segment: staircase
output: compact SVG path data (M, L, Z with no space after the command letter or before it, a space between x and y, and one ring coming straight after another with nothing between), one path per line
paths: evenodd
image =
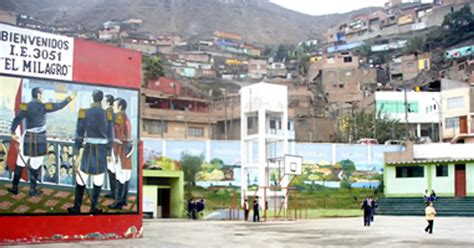
M383 198L379 199L376 214L383 215L424 216L425 214L424 210L426 206L423 199L421 197L417 198L405 198L397 197L395 198ZM440 197L434 202L434 206L437 212L437 216L470 216L474 217L474 197L459 198L451 197Z

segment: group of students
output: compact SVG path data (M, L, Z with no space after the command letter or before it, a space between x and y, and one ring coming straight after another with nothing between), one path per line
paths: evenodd
M426 189L424 197L426 204L425 213L425 217L428 223L424 230L426 233L432 234L433 230L434 220L437 213L432 203L437 199L436 194L433 189L430 195ZM375 211L378 206L376 200L369 195L362 203L361 207L364 211L364 226L369 226L374 220Z
M426 189L423 197L425 202L427 203L429 202L433 202L437 200L437 197L435 192L432 188L431 193L429 193L428 189Z
M259 215L260 207L258 197L256 195L253 201L253 222L259 222L260 220L260 213ZM244 220L247 221L248 221L249 211L250 213L250 207L247 199L245 199L244 202L243 206L244 212Z
M193 198L192 198L188 200L188 214L187 212L188 218L195 220L196 220L198 216L198 214L201 214L202 216L202 213L205 208L205 204L204 199L201 198L200 200L193 200Z
M372 196L367 196L364 200L360 208L364 210L364 217L363 215L364 221L364 226L370 226L371 222L373 222L376 208L378 207L377 202Z

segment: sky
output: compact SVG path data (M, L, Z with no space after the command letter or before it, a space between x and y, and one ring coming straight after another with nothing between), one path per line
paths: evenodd
M383 7L386 0L272 0L270 1L288 9L312 15L320 15L338 13L343 13L362 8L367 7Z

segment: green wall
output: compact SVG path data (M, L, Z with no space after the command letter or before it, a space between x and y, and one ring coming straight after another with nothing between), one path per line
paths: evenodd
M424 166L424 178L396 178L396 169L399 165L395 166L391 165L384 165L384 192L386 197L422 197L424 193L425 189L431 190L434 189L438 196L448 196L452 197L455 196L455 163L448 163L448 176L444 177L436 177L436 164L430 163L425 164L416 164L402 165L405 166L416 166L420 165ZM474 163L469 161L466 165L466 188L467 196L474 196Z
M173 218L179 218L184 216L184 175L182 171L172 171L150 170L144 170L143 173L144 181L143 190L144 198L151 200L152 198L156 207L158 204L158 188L169 188L171 201L170 216ZM155 184L154 182L159 182Z

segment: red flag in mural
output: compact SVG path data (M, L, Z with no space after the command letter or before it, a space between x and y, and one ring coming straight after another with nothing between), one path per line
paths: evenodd
M17 165L17 159L19 155L19 151L18 149L20 145L18 141L13 141L12 139L11 144L8 152L7 161L7 165L10 170L11 171L15 171L15 169ZM21 102L22 90L22 84L23 80L20 80L20 81L16 95L15 102L15 116L18 115ZM22 133L22 124L20 124L18 128L15 131L17 137L20 137ZM22 177L23 180L27 180L27 170L23 170Z

